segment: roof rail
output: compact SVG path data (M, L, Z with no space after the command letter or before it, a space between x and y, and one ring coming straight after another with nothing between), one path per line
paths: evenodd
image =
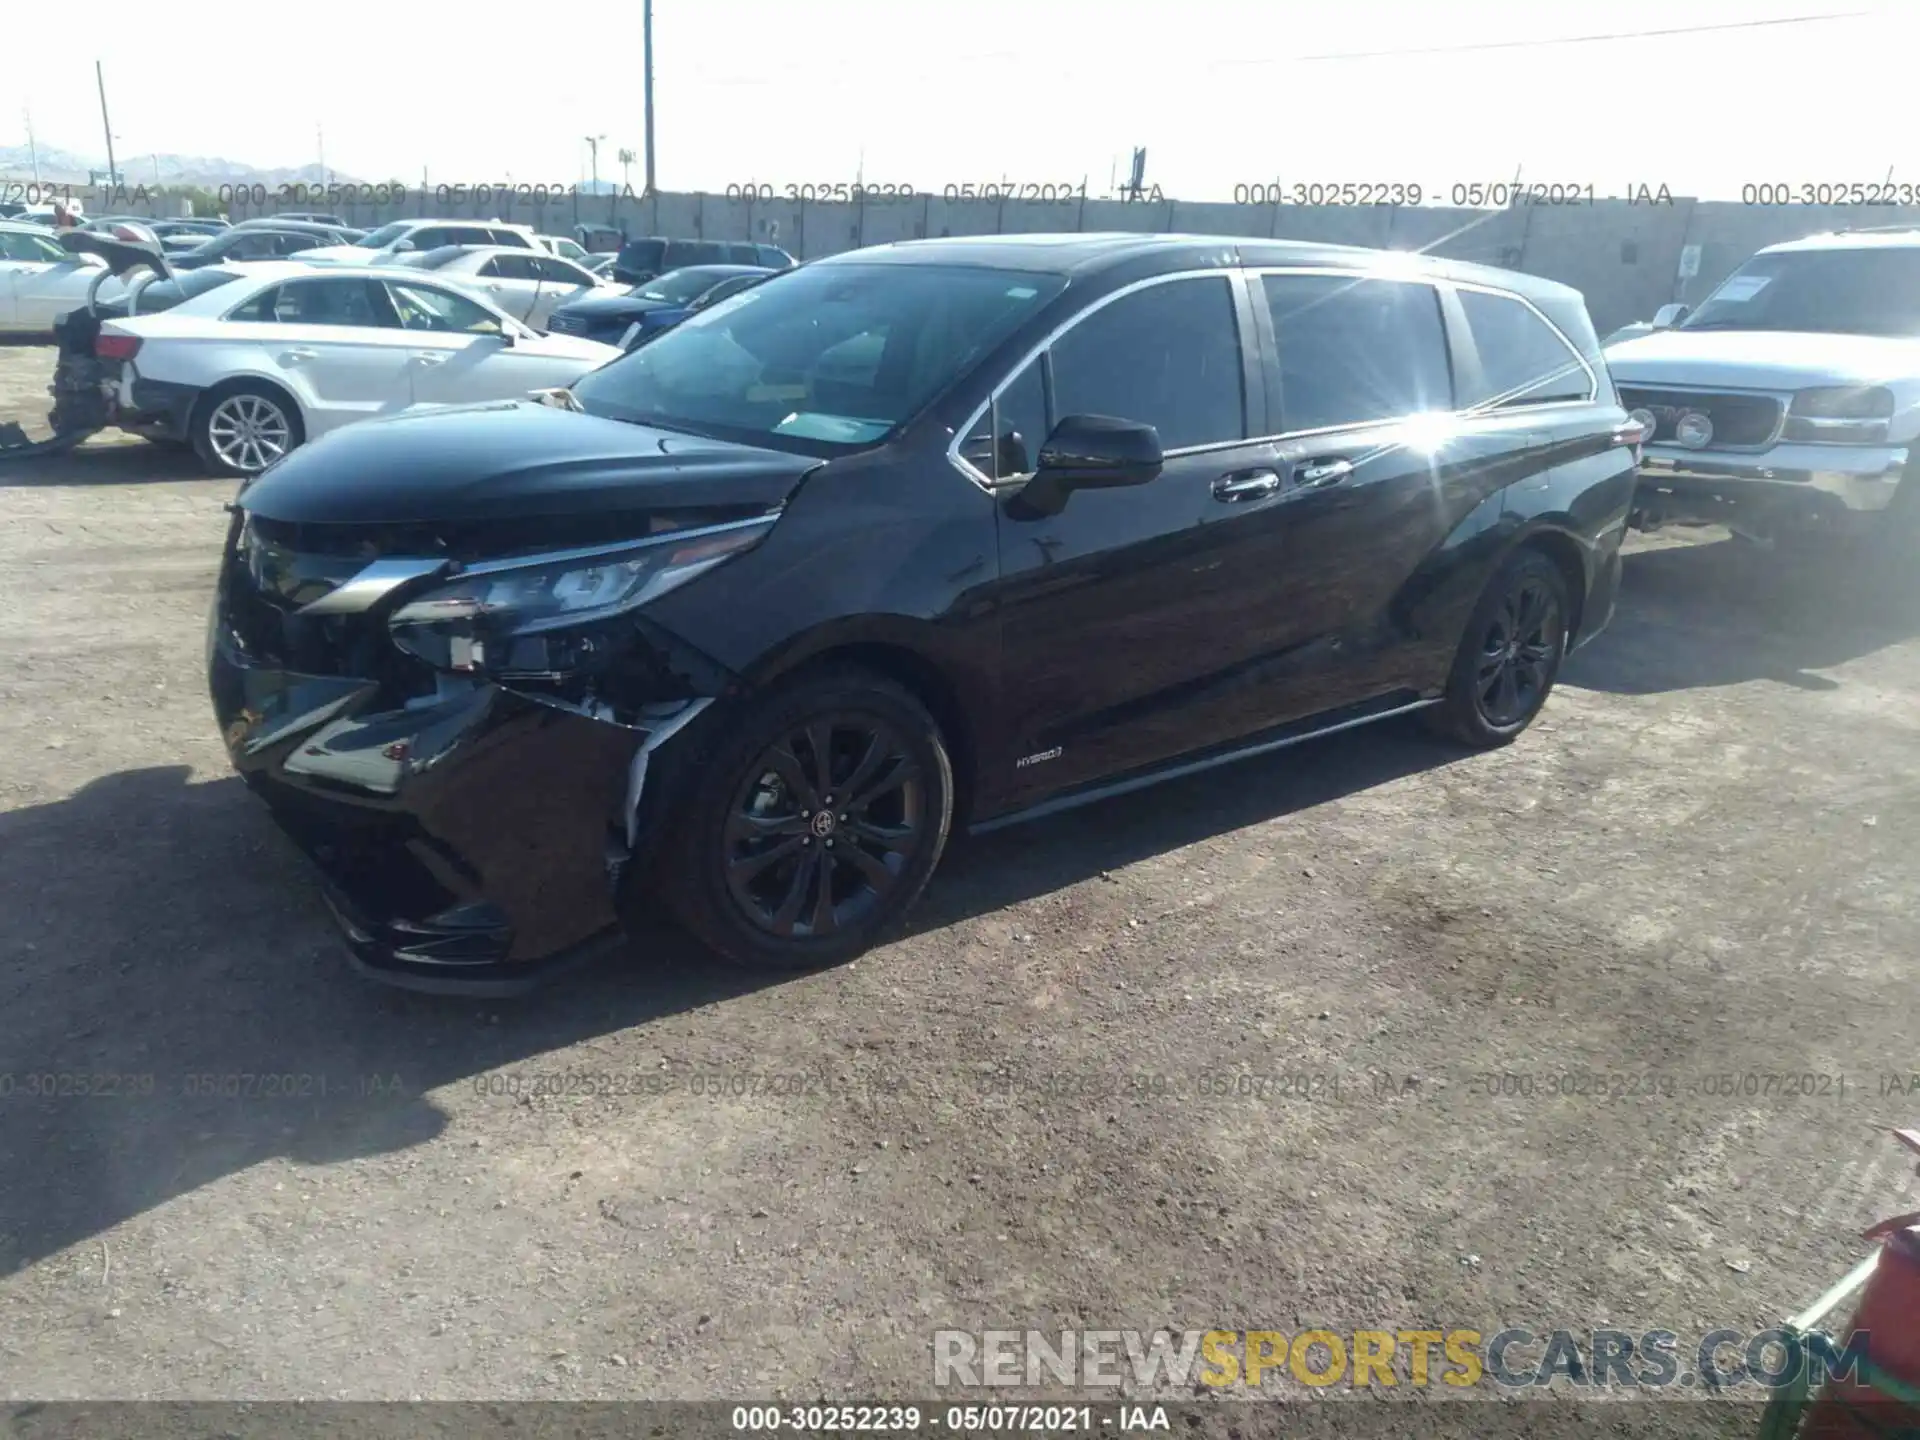
M1882 233L1895 233L1920 231L1920 221L1910 223L1875 226L1847 227L1828 233L1845 234Z

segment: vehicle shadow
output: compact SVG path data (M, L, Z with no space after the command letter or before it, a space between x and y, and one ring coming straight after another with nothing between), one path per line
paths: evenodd
M1562 684L1617 694L1649 694L1767 680L1813 691L1838 690L1839 682L1815 672L1867 655L1920 633L1920 577L1910 556L1891 544L1831 542L1797 549L1767 551L1737 539L1667 546L1627 554L1618 611L1606 632L1568 661Z
M355 979L307 865L236 778L193 784L178 765L108 774L61 801L0 813L0 913L11 918L0 943L0 1218L0 1274L10 1273L201 1186L278 1156L312 1165L384 1153L434 1140L450 1122L429 1092L605 1034L737 997L788 978L721 967L666 924L651 925L617 956L518 1002L484 1002L417 996ZM1392 722L957 845L912 922L922 934L1187 844L1443 763L1460 753Z
M106 431L107 438L98 438L67 452L11 459L0 449L0 490L12 486L72 486L138 484L179 480L214 480L191 447L158 444L132 437L120 438L119 432Z

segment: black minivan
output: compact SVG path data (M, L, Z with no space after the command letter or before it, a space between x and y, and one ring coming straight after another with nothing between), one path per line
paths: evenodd
M556 393L354 424L297 450L242 488L235 503L209 636L212 699L233 764L311 859L362 969L413 988L501 993L523 988L614 937L635 906L663 905L716 953L742 964L800 968L845 960L875 942L921 892L955 827L988 828L1413 711L1469 747L1512 741L1540 711L1568 651L1602 630L1613 610L1640 430L1618 403L1580 294L1559 284L1472 265L1329 245L1161 235L1012 235L905 242L823 259L730 298Z
M650 237L624 241L611 268L614 280L631 286L675 270L693 266L738 265L778 270L795 267L795 258L777 246L749 242L669 239Z

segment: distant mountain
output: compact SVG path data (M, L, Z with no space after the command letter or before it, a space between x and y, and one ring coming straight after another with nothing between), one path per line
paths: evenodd
M116 155L121 183L127 186L195 186L213 188L224 184L276 186L290 184L360 183L358 178L314 163L292 167L263 168L215 157L133 153ZM91 174L105 178L106 160L43 146L37 148L38 174L43 183L85 184ZM26 145L0 146L0 176L12 181L31 181L35 171L35 154Z

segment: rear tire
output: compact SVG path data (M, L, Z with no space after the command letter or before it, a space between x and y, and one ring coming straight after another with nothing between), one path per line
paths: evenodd
M304 431L298 407L284 391L264 381L233 381L212 389L196 404L189 427L191 443L204 464L215 474L245 478L257 474L304 442Z
M951 764L938 724L914 695L883 677L855 668L834 668L790 681L750 704L675 768L681 779L658 841L658 894L687 930L726 961L749 968L799 970L838 964L861 954L897 922L920 895L942 854L951 824L954 786Z
M1553 688L1566 653L1569 604L1566 582L1558 567L1538 550L1523 548L1509 556L1492 578L1466 624L1441 703L1424 712L1429 729L1472 748L1491 748L1509 743L1531 724Z

